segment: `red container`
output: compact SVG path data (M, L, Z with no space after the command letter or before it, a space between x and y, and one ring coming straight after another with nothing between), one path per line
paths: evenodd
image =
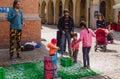
M116 24L112 23L111 26L111 30L116 30Z
M50 56L45 56L44 59L44 69L47 70L53 70L52 60Z
M107 26L111 23L106 22L105 26Z
M117 31L120 32L120 24L117 24Z
M45 70L44 75L44 79L53 79L53 71L49 71Z
M45 56L44 59L44 69L47 70L52 70L57 69L57 62L56 64L54 63L53 62L51 56Z
M44 72L44 78L47 79L54 79L52 78L57 76L57 69L55 69L50 71L46 70Z

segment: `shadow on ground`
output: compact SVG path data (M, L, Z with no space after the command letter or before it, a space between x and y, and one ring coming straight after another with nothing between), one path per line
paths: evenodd
M42 44L41 48L36 48L32 51L26 51L21 53L22 58L21 59L17 59L16 54L17 53L14 53L13 60L10 60L9 55L8 51L9 53L9 49L0 49L0 62L1 66L3 64L14 64L18 63L29 62L43 60L45 55L48 55L48 50L47 50L45 45Z

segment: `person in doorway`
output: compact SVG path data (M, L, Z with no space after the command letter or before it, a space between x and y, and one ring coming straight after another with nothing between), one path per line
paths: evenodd
M89 54L92 44L92 37L96 37L95 33L90 29L88 28L87 27L85 22L81 22L80 25L81 30L80 35L80 37L78 41L76 42L78 42L82 41L82 45L83 59L83 65L84 67L82 68L90 68L90 61Z
M109 24L107 27L108 32L107 36L107 40L111 42L109 43L114 43L113 34L111 29L111 25Z
M17 58L21 58L20 54L21 52L21 44L20 46L22 31L22 26L24 25L23 18L23 14L21 8L21 2L19 0L15 0L13 4L13 8L10 8L10 10L8 14L8 20L10 23L10 50L9 51L10 55L10 59L14 58L13 57L13 55L15 51L14 50L16 45L16 48Z
M98 18L96 22L96 24L97 28L101 27L102 25L104 29L105 27L105 23L104 16L100 13L99 15L98 13Z
M64 12L64 16L63 16L59 19L58 26L59 31L62 33L61 39L60 42L61 40L60 47L60 51L62 55L65 53L64 48L65 50L66 40L68 43L68 50L70 57L72 53L71 50L70 46L71 40L71 34L73 34L74 30L74 23L72 17L71 17L68 9L65 9Z

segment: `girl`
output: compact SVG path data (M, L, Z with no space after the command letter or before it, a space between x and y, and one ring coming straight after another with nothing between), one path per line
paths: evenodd
M90 68L90 65L89 54L92 44L92 37L95 37L96 36L94 32L90 29L88 29L85 22L81 22L80 25L81 30L82 29L80 33L80 40L79 38L78 42L81 41L82 41L82 47L83 57L83 61L84 67L82 68Z

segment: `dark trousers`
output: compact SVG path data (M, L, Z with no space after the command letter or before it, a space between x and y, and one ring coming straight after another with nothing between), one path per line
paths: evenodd
M83 54L83 61L84 67L90 67L90 61L89 56L90 48L92 47L84 47L82 48Z
M60 46L60 50L61 54L63 54L65 49L65 44L67 40L68 43L68 50L71 55L71 50L70 46L71 40L71 36L70 32L66 31L65 34L62 34L61 45Z
M77 62L77 58L78 52L80 50L76 49L77 50L73 51L73 59L75 63Z
M112 33L108 33L107 38L108 41L114 40L113 39Z
M9 53L10 53L10 55L13 55L14 52L14 49L16 48L16 52L17 54L20 54L21 51L21 45L20 45L20 41L21 41L21 34L22 34L22 31L21 30L10 29L10 50ZM16 47L15 47L16 46Z

